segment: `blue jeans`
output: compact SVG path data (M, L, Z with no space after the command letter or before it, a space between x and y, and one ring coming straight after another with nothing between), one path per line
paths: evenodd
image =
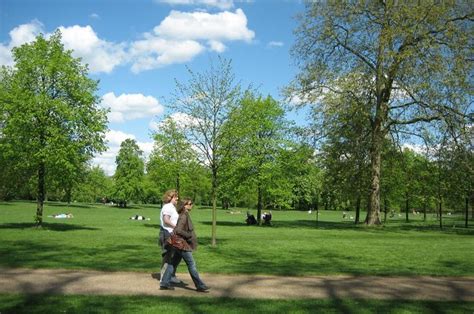
M165 229L161 227L160 226L160 231L158 239L158 243L161 248L162 261L160 270L161 268L162 270L164 266L168 264L173 263L175 266L172 276L175 276L176 269L181 259L173 261L174 251L176 251L173 247L166 243L166 240L170 237L170 233Z
M199 276L197 269L196 264L193 258L192 251L184 251L176 250L173 258L173 262L167 266L160 285L168 287L170 284L171 277L177 266L177 264L182 258L186 262L189 273L197 289L198 288L206 288L206 286Z

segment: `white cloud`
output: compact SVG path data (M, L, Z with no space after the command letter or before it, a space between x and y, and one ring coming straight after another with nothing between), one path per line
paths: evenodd
M153 131L159 131L163 124L163 123L169 119L173 120L176 124L178 128L183 129L190 126L195 125L197 125L198 121L196 118L194 118L187 114L179 112L175 113L174 113L169 116L167 116L165 120L159 121L154 120L150 121L149 126L149 128Z
M178 63L185 63L207 50L222 53L227 49L225 43L231 41L238 41L251 42L255 36L255 32L247 28L247 17L240 8L234 12L226 11L213 14L205 12L185 12L173 11L158 25L154 28L152 33L148 32L143 34L142 39L136 41L119 43L111 42L101 39L90 25L82 26L78 25L58 27L62 34L62 38L65 48L73 50L73 56L82 58L83 62L88 64L91 73L111 73L118 65L131 64L131 71L136 73ZM26 42L32 42L37 35L44 31L41 23L35 20L28 24L19 25L10 32L10 43L0 44L0 65L13 65L11 54L11 49ZM201 1L201 3L214 3L219 1ZM47 33L44 37L49 37L53 33Z
M93 13L88 16L91 18L96 19L100 19L100 17L97 13Z
M211 49L211 50L215 51L219 53L225 52L226 46L222 43L218 41L212 40L208 43Z
M164 19L160 24L154 28L154 33L158 36L168 38L187 40L214 40L218 41L229 40L243 40L249 42L254 38L255 33L247 28L247 19L245 14L241 9L237 9L234 13L226 11L215 14L211 14L206 12L196 12L190 13L186 12L172 11L169 16Z
M112 91L102 96L101 106L104 108L110 108L110 112L108 116L110 122L120 122L147 117L153 117L160 114L164 111L164 107L160 104L158 100L152 96L146 96L142 94L123 94L116 96Z
M232 8L234 6L233 1L234 0L154 0L158 3L166 3L172 5L192 5L197 6L202 5L211 7L215 7L220 9L225 10Z
M267 45L270 47L280 47L284 46L284 43L279 41L270 41Z
M182 63L190 61L197 55L203 51L204 47L198 42L191 40L177 41L164 39L157 37L150 37L143 40L137 41L133 43L130 52L130 54L133 59L132 72L137 73L146 70L157 68L175 63Z
M89 64L89 68L91 72L102 72L109 73L117 66L127 61L127 56L125 50L125 44L117 44L105 41L99 38L90 25L85 26L73 25L75 26L66 27L60 26L59 29L62 34L62 41L67 49L72 49L74 57L81 57L85 63Z
M62 41L66 49L73 49L73 57L81 57L84 63L89 64L89 68L91 72L104 72L109 73L117 66L127 61L127 56L125 50L126 44L117 44L105 41L99 38L91 26L83 26L75 25L68 27L61 26L57 28L62 32ZM50 37L53 33L45 33L42 24L34 19L31 23L19 25L10 31L10 42L7 44L0 44L0 65L13 65L13 60L11 54L11 48L20 46L25 43L32 42L40 33L44 33L46 38Z
M247 28L247 19L244 13L240 8L234 12L221 12L216 14L212 14L205 12L195 12L189 13L185 12L173 11L157 26L153 29L153 33L144 33L142 40L136 41L131 44L130 55L132 62L132 72L137 73L143 71L161 67L175 63L182 63L191 61L194 57L206 50L204 43L206 43L211 51L222 53L226 48L224 41L242 41L249 42L254 38L255 33Z

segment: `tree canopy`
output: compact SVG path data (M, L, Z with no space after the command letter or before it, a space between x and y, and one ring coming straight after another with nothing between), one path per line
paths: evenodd
M1 112L1 128L0 149L11 170L35 179L37 188L36 195L38 202L36 217L39 226L42 222L43 204L47 191L46 187L47 177L60 174L69 178L71 183L86 162L92 158L94 154L105 149L104 140L106 128L106 111L97 106L99 99L96 94L97 82L89 78L87 67L81 64L80 60L72 57L70 51L65 50L61 42L61 35L58 30L49 39L39 35L35 41L13 49L14 67L2 68L0 91L2 107Z
M380 190L382 151L384 138L389 134L418 134L420 125L429 124L433 121L440 121L453 127L465 123L469 109L472 86L471 74L473 29L472 25L474 14L469 1L436 3L428 1L414 2L384 1L354 2L334 1L325 3L307 2L306 10L300 17L300 25L295 33L297 38L293 53L300 67L299 73L287 92L290 97L296 97L305 103L322 105L321 96L327 93L345 94L353 99L353 104L368 113L366 123L370 131L370 157L371 163L370 204L366 220L366 224L380 224ZM360 78L359 89L355 83L352 89L341 88L337 81L355 75Z

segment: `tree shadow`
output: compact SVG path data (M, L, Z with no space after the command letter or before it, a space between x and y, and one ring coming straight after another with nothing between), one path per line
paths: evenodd
M412 313L472 313L472 304L468 302L461 302L405 300L382 300L346 299L330 299L266 300L250 298L243 298L221 297L217 298L201 297L183 297L135 295L131 296L83 295L72 296L68 295L42 293L38 294L7 295L1 298L5 302L1 312L10 313L95 313L99 312L112 313L141 312L169 312L208 313L212 312L229 313L313 313L317 312L324 313L399 313L403 312ZM68 282L61 282L62 287L67 287Z
M78 204L73 203L69 204L65 203L45 203L44 205L48 207L54 207L73 208L93 208L96 206L94 205Z
M38 228L35 223L10 223L0 224L0 229L34 229L52 231L64 231L87 230L101 230L98 228L96 228L79 225L62 223L51 223L43 222L42 227Z
M218 221L215 223L219 226L230 226L235 227L242 226L246 226L248 225L244 222L246 221L239 222L227 221ZM204 225L212 225L212 221L201 221L200 223Z
M144 226L143 227L156 229L160 229L160 224L154 224L146 223L142 225Z

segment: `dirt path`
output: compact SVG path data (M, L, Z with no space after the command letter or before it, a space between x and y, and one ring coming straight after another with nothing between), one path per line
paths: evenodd
M210 293L199 293L195 291L192 281L186 272L177 275L190 285L186 287L178 287L173 291L165 291L159 290L159 282L151 277L151 273L129 272L109 272L48 269L0 269L0 293L23 293L27 294L42 293L60 294L133 295L176 296L196 296L269 299L322 298L391 299L428 300L443 300L474 301L474 277L430 277L426 276L414 277L345 276L323 276L289 277L254 275L228 275L202 274L202 278L211 288Z

